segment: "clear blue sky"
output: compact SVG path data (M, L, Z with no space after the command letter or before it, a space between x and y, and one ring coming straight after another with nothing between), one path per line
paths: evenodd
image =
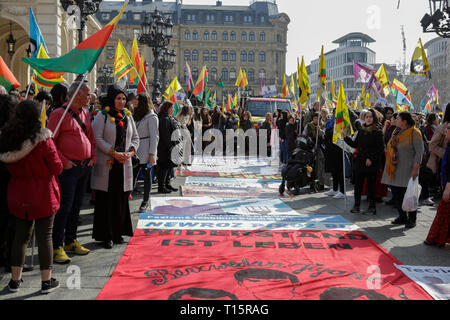
M320 55L321 46L324 45L326 51L333 50L337 46L331 42L350 32L364 32L377 41L370 46L377 54L377 62L392 64L403 62L403 46L400 26L404 24L407 46L406 63L409 64L415 47L420 36L424 44L438 35L432 34L423 34L420 21L429 10L428 5L428 0L400 0L400 8L397 10L398 0L277 0L279 11L288 14L291 20L288 33L287 73L292 73L296 71L297 57L304 56L306 65ZM217 0L184 0L183 4L205 4L214 5ZM223 5L248 5L251 1L245 0L222 0Z

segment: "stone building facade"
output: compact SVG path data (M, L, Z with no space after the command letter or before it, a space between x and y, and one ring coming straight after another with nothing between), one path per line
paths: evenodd
M57 57L65 54L74 48L78 43L78 30L72 29L69 23L71 19L63 9L59 0L24 0L20 1L8 0L2 0L0 3L0 44L0 54L17 79L22 85L18 90L24 90L29 82L31 77L31 71L28 65L23 62L22 58L27 57L27 49L29 45L29 34L30 30L29 19L29 8L31 7L42 33L48 49L50 57ZM91 16L88 20L84 33L85 38L91 35L102 28L95 18ZM15 52L11 58L7 52L6 40L11 32L15 40ZM97 75L95 68L87 77L91 88L95 88ZM67 82L71 83L75 77L72 73L64 76Z

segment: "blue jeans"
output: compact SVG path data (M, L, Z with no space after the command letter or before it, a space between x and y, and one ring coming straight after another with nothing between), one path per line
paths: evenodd
M77 234L78 220L83 198L84 196L91 171L91 167L83 166L77 166L68 170L64 170L59 177L61 192L61 199L60 208L55 216L53 232L53 247L56 249L61 246L70 244L77 239Z
M284 164L285 164L288 162L289 158L289 155L287 141L285 138L285 140L280 142L280 162Z

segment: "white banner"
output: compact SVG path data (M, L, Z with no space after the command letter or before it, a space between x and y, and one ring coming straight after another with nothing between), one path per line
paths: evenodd
M398 265L394 265L413 281L414 281L424 289L429 294L436 300L450 300L450 267L428 266L418 266Z

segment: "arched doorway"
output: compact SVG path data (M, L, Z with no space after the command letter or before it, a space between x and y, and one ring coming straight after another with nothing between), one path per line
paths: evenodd
M21 25L14 21L0 16L0 44L0 55L8 66L21 85L21 87L17 90L24 90L28 82L29 76L29 70L28 65L23 62L21 58L27 57L27 50L29 43L29 36L26 30ZM11 57L8 53L8 49L6 45L6 39L9 38L10 33L12 33L13 37L16 41L15 46L15 52Z

